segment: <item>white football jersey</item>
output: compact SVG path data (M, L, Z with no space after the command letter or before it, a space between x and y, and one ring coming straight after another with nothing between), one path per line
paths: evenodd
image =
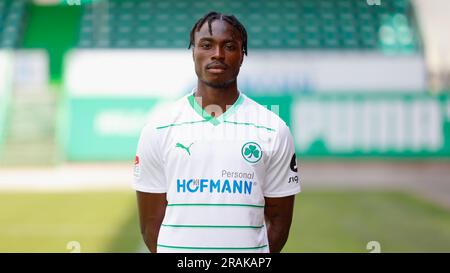
M194 97L194 93L190 93L156 115L143 129L139 140L134 171L134 189L141 192L156 193L166 193L168 204L158 238L157 252L269 252L267 233L264 216L265 197L282 197L298 194L301 190L293 140L288 127L276 114L241 93L235 103L216 119L204 110ZM221 109L217 107L208 110L220 114Z

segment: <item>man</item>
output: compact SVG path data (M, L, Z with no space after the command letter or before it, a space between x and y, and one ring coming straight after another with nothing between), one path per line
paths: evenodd
M139 141L135 165L134 187L137 192L141 231L145 242L151 252L280 252L287 240L292 219L294 196L300 189L293 141L287 125L276 115L238 91L236 80L247 49L247 34L243 25L233 16L210 12L196 23L191 32L190 41L198 82L196 90L176 102L144 127Z

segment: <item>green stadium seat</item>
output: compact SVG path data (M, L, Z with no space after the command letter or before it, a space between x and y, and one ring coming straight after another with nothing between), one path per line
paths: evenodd
M25 2L21 0L16 1L18 2L6 1L2 1L0 8L0 48L14 48L18 46L19 38L23 29L22 27L24 22L25 8Z
M396 48L400 50L415 50L416 33L412 26L408 11L411 2L407 0L382 1L381 6L370 6L363 0L251 0L245 1L235 0L199 1L179 0L160 1L156 0L111 0L106 4L97 4L85 5L79 35L79 46L96 45L98 39L105 39L105 35L109 37L111 46L116 47L153 47L184 48L187 44L190 29L197 19L209 10L217 10L236 15L247 27L250 48L321 48L344 49L376 49ZM97 26L90 35L86 25L95 25ZM390 36L394 37L392 42Z

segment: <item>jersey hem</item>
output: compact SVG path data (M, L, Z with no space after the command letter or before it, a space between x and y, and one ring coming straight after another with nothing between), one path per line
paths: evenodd
M283 192L277 193L263 193L264 197L270 197L268 198L275 197L284 197L292 195L294 195L301 192L301 189L295 189L297 190Z
M133 183L133 188L137 191L149 193L167 193L167 190L162 188L150 188L141 186L134 184Z

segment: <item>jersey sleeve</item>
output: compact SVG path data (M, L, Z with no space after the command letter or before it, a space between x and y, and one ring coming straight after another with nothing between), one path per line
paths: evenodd
M263 189L263 193L265 197L281 197L293 195L298 193L301 191L300 180L298 174L297 162L295 152L295 148L292 136L286 124L283 121L274 140L268 163L268 167L266 173L266 180Z
M133 188L137 191L152 193L163 193L167 192L167 189L161 153L161 147L158 140L158 134L157 129L149 125L146 125L141 132L138 144L134 167L134 175Z

